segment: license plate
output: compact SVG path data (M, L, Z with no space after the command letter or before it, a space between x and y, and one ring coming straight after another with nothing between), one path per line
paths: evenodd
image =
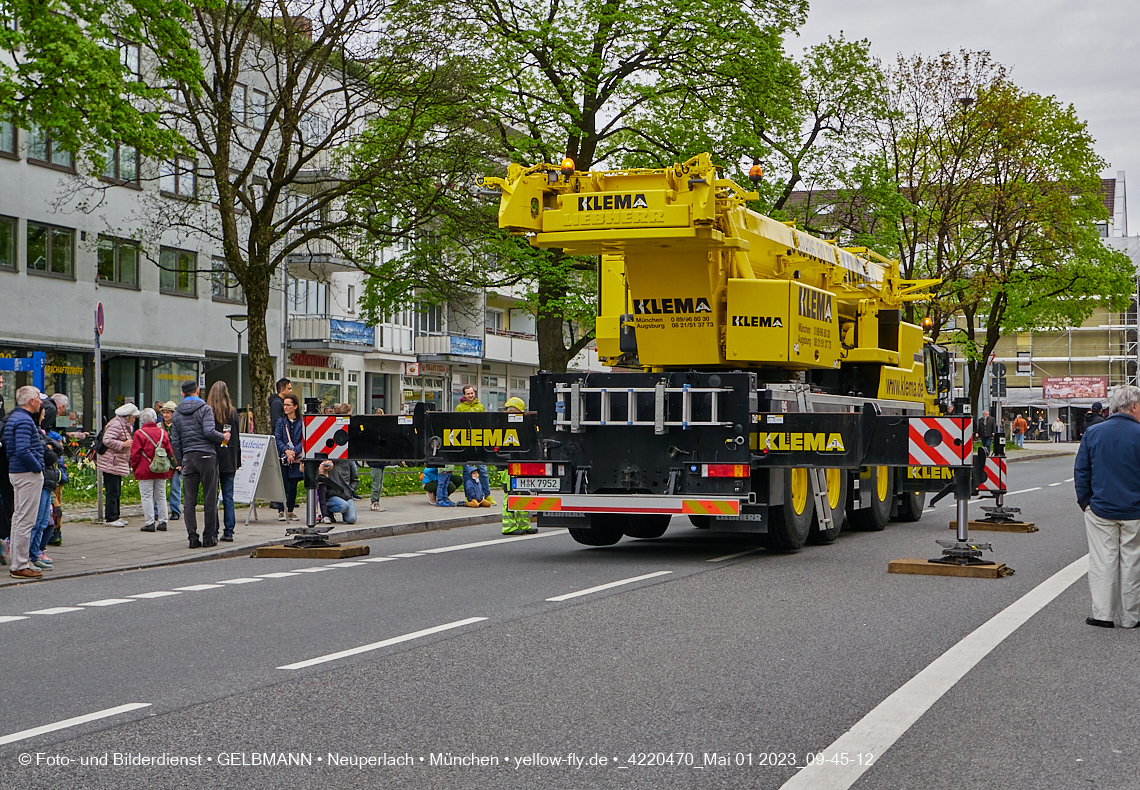
M558 491L560 482L559 478L551 477L529 478L518 477L512 479L513 490L541 490Z

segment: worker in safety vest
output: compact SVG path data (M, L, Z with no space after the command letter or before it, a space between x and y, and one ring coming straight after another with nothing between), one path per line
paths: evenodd
M506 535L537 533L537 527L532 527L529 512L523 511L514 512L507 509L508 498L511 488L509 475L505 475L504 496L502 506L502 533ZM520 397L510 397L504 405L504 410L509 413L520 414L525 411L525 405Z

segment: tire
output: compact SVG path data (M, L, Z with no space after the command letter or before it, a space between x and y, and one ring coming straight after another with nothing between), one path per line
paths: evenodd
M870 497L870 506L858 509L850 508L848 514L849 522L853 529L867 531L882 531L889 521L893 490L893 474L891 468L884 466L866 467L866 475L861 473L860 498Z
M570 535L578 543L589 546L609 546L618 543L624 535L623 528L624 518L610 514L600 514L592 516L592 525L590 529L578 528L569 528Z
M799 550L806 541L815 522L815 511L808 472L805 468L787 469L784 478L784 505L769 507L770 518L768 532L758 536L761 545L770 550L787 552Z
M926 495L924 492L904 492L899 494L899 501L897 515L892 520L903 522L916 522L920 520L922 516L924 508Z
M669 527L671 516L663 514L638 514L629 518L624 528L624 534L632 538L645 539L653 539L662 536Z
M711 528L712 522L712 517L704 515L689 515L688 518L691 524L698 529L707 529Z
M832 543L837 539L843 527L847 500L848 476L847 470L839 469L826 469L825 473L829 504L832 508L833 528L825 531L820 530L818 519L814 519L806 542L816 545L824 545Z

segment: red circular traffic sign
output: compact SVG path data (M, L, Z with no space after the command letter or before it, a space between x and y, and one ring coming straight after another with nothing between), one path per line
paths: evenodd
M100 336L103 332L104 328L104 312L102 303L98 303L96 314L96 331Z

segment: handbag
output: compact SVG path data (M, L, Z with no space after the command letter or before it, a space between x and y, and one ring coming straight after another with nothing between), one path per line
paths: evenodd
M149 467L150 472L154 474L165 474L171 471L172 467L169 457L164 447L161 446L161 441L156 441L148 435L144 434L154 445L154 456L151 461Z

